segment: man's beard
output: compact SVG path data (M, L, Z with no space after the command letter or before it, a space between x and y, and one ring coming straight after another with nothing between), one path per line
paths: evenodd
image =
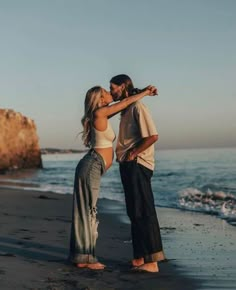
M120 101L127 97L127 92L128 91L124 90L120 93L117 93L112 95L114 101Z
M128 97L128 94L126 89L125 88L122 92L121 96L120 96L119 100L126 99L124 98Z

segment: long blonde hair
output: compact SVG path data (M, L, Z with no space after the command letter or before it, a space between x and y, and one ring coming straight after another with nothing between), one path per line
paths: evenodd
M92 124L94 111L99 107L100 99L101 101L102 92L102 88L99 86L95 86L88 90L86 94L84 105L84 115L81 121L83 128L82 134L82 138L83 142L86 147L91 147L91 126Z

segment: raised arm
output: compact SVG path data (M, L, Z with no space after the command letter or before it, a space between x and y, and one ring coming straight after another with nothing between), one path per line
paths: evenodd
M157 95L157 91L156 87L150 85L142 92L136 95L131 96L124 99L114 104L104 107L100 108L96 110L95 115L97 117L109 117L114 115L125 109L130 105L135 102L141 99L146 96L152 96Z

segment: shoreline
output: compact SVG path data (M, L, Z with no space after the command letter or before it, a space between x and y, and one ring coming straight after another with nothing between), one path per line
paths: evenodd
M71 188L70 192L57 192L52 189L53 190L42 188L40 188L40 185L32 183L25 183L22 180L14 182L5 179L5 176L0 177L0 189L4 189L8 190L9 189L23 191L41 192L42 194L46 193L45 194L49 192L53 194L66 195L72 195L73 188ZM211 216L213 216L222 221L226 221L229 224L235 227L236 227L236 218L235 216L227 215L223 216L218 212L210 211L206 211L199 209L195 209L184 207L165 206L155 205L155 207L166 209L171 209L180 211L184 212L197 213L204 215ZM121 201L117 199L108 199L115 202L119 202ZM18 171L19 175L22 175L22 171ZM101 198L98 199L107 199L103 197ZM30 171L26 171L26 175L28 172Z
M97 255L107 266L104 271L94 271L76 268L67 261L69 241L72 199L72 194L58 194L50 192L34 192L0 187L0 228L1 232L0 243L0 289L35 289L40 290L47 289L87 289L94 290L159 289L175 290L214 289L221 284L221 289L231 289L236 284L235 273L236 266L235 247L236 235L235 228L213 216L203 215L199 213L188 212L175 209L157 208L157 212L162 234L164 250L169 261L159 264L160 272L156 274L130 273L128 262L132 257L132 249L130 241L130 228L123 203L101 198L98 203L98 217L100 222L98 230L99 234L97 245Z

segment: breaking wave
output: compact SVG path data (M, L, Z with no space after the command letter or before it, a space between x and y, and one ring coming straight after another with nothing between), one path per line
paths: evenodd
M236 223L236 196L232 194L221 191L214 191L208 188L204 191L201 191L195 188L187 188L180 192L179 199L179 206L184 209L195 211L203 212L211 214L219 215L221 218L226 219L232 224Z

